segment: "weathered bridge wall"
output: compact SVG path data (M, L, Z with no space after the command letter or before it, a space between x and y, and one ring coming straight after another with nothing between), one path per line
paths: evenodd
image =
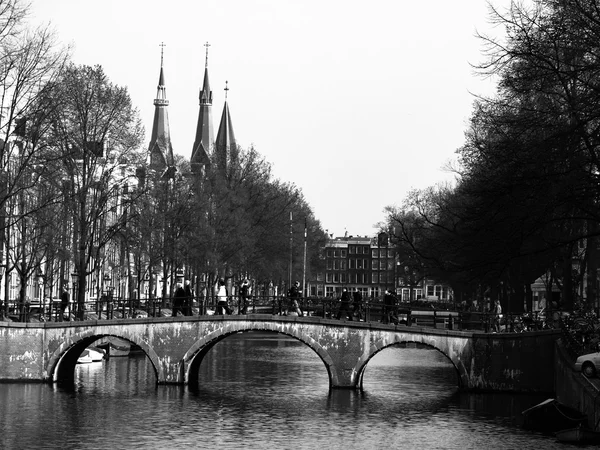
M334 388L362 388L362 377L367 364L374 355L387 347L408 345L432 347L443 353L456 368L460 387L469 390L518 391L552 392L554 375L554 343L559 336L557 332L544 332L513 334L490 334L356 322L348 322L312 317L303 318L265 315L219 316L50 323L39 324L0 322L0 381L47 382L72 379L77 358L84 348L106 335L125 339L141 347L154 365L158 384L178 384L197 383L198 368L207 352L219 341L234 333L254 330L276 332L291 336L305 343L321 358L329 375L330 386Z

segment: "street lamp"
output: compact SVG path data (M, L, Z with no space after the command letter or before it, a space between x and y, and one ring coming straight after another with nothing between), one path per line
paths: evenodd
M78 275L79 277L78 271L76 266L71 274L72 284L72 297L68 307L69 311L68 313L70 317L71 311L71 304L77 305L75 309L76 309L77 313L83 313L83 311L79 311L79 307L80 307L79 303L78 292L77 285L78 287Z

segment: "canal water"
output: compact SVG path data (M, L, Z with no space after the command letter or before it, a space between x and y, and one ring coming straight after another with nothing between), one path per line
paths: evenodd
M153 368L145 356L111 358L107 361L76 366L75 382L67 386L32 384L0 384L0 448L5 449L182 449L186 448L225 449L498 449L569 449L553 437L524 431L520 427L520 412L546 398L528 395L470 394L458 392L456 372L445 357L435 350L390 348L379 353L369 363L364 375L364 391L329 390L326 368L314 352L302 343L278 334L246 333L232 336L217 344L201 364L198 386L157 386Z

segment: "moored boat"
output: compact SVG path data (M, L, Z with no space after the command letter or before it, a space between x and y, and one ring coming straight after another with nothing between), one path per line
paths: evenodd
M539 431L545 433L555 433L560 430L564 430L577 427L583 424L587 421L587 416L575 409L567 406L557 401L556 399L550 398L522 412L523 418L523 428Z
M555 434L557 438L560 442L568 443L581 444L600 444L600 432L594 431L581 425L573 428L566 429L559 431Z
M104 353L100 351L89 348L86 348L81 354L77 360L77 364L85 364L95 362L101 362L104 358Z

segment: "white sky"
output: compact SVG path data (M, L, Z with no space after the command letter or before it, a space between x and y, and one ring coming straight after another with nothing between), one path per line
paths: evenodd
M213 93L213 121L216 134L223 106L225 81L229 83L228 101L238 144L247 149L252 144L273 165L274 177L297 184L324 228L336 235L373 235L387 205L400 204L411 188L423 188L454 177L441 169L461 145L475 94L491 94L492 83L475 74L470 65L482 61L481 44L474 32L490 30L486 0L434 1L380 0L364 1L350 0L111 0L95 1L69 0L32 0L32 22L53 24L62 42L74 44L74 63L102 66L113 83L127 86L146 128L146 145L150 136L160 63L160 43L165 42L164 66L171 137L175 152L189 158L195 135L198 112L198 95L202 82L205 58L205 42L209 41L209 76ZM507 0L494 0L494 4L506 4Z

